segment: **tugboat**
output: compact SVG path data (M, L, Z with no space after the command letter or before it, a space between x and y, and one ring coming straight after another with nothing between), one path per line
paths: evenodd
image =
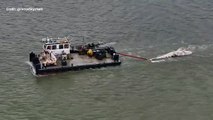
M108 46L104 46L99 43L93 43L76 45L72 43L69 39L65 37L66 38L44 38L42 39L43 45L43 50L38 54L33 53L35 52L31 52L29 55L29 61L31 68L32 71L34 75L45 75L49 74L54 73L69 71L73 71L92 68L97 68L111 66L116 66L121 64L121 62L119 59L119 55L115 50L113 47Z

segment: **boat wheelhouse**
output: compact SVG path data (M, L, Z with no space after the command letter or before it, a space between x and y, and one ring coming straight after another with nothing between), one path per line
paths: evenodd
M58 55L62 53L63 52L67 54L71 53L70 52L70 44L67 38L43 38L42 41L44 43L43 45L43 49L47 51L51 52L55 55Z

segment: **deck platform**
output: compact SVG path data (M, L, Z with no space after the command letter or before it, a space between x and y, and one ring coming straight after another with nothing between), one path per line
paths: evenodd
M70 71L74 71L78 70L94 68L98 68L110 66L116 66L121 64L121 61L114 61L111 57L111 55L107 53L106 58L103 58L103 60L99 60L94 57L90 57L86 55L80 55L77 53L70 53L70 57L71 55L72 59L67 59L66 61L67 65L62 65L61 62L63 60L59 59L57 61L57 65L50 66L44 67L41 68L36 70L36 74L45 74L61 72Z

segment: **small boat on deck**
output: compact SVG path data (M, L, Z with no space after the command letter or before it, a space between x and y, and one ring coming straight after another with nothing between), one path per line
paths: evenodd
M93 68L97 68L111 66L116 66L121 64L121 62L119 59L119 54L117 54L114 48L109 46L103 46L102 47L100 43L79 44L81 45L73 44L68 38L64 37L66 38L48 38L42 39L43 45L43 50L38 54L33 53L35 52L31 52L29 55L29 62L34 75L44 75L54 73L79 70Z

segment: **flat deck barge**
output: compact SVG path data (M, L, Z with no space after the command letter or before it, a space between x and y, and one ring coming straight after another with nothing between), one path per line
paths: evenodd
M109 46L101 47L100 44L96 44L92 43L93 44L76 45L72 45L66 38L60 39L59 38L55 40L51 39L46 39L46 41L44 41L43 50L40 54L36 54L32 51L29 56L31 68L33 74L38 75L46 75L48 74L61 72L72 71L87 69L94 68L98 68L110 66L116 66L121 64L121 62L119 59L119 54L117 54L114 48Z

